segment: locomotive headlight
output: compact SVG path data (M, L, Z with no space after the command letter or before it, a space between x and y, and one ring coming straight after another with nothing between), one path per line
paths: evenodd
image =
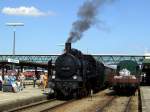
M76 74L75 76L74 74L73 79L75 79L76 81L77 77Z
M52 75L52 79L55 79L56 76L54 75Z

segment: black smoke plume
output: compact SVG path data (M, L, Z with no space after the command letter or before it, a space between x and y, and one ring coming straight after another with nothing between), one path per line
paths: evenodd
M82 6L80 8L77 14L78 18L79 19L72 24L72 29L69 35L69 37L67 41L68 43L72 43L78 41L76 40L80 40L83 35L84 32L89 29L92 25L96 24L98 19L97 20L98 11L99 13L99 8L104 5L104 3L108 2L112 2L114 0L86 0Z

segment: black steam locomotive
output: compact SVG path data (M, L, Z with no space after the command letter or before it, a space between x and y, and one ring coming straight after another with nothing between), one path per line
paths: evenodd
M54 83L53 84L52 88L57 97L77 97L77 98L85 96L89 94L91 90L94 92L98 92L99 90L105 86L105 81L109 75L107 74L111 74L113 70L113 69L107 67L107 69L107 73L105 70L105 67L103 63L97 61L92 57L94 56L82 54L79 50L71 48L71 43L66 43L65 49L65 53L61 55L56 59L53 70L52 75L48 78L50 78L50 82ZM112 69L110 70L108 70L108 69Z

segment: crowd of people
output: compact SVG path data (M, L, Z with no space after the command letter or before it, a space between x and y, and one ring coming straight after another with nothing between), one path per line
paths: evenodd
M21 91L26 87L25 84L26 77L25 77L24 73L21 72L17 75L16 75L12 73L10 74L11 73L6 73L4 76L4 80L2 77L2 73L0 73L0 91L2 91L2 87L4 92L5 90L5 85L10 85L12 89L12 92L17 92ZM44 72L43 71L40 75L40 79L39 80L38 79L36 75L33 75L32 80L33 78L33 87L35 88L37 84L37 87L41 88L44 92L46 87L47 87L48 81L48 74ZM37 80L39 81L37 83Z
M25 86L24 87L25 83L24 85L25 75L24 77L23 73L19 73L18 77L13 73L7 73L4 75L4 79L3 80L2 75L0 72L0 89L1 91L3 87L3 91L7 91L18 92L22 90L23 90L23 89Z

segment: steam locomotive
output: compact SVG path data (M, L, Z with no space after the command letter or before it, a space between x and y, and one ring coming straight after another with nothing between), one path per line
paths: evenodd
M104 86L108 85L107 78L108 76L114 72L114 69L109 67L106 67L103 63L96 61L92 55L82 54L82 52L76 49L71 48L71 43L66 43L65 48L65 52L56 59L54 66L52 70L52 73L49 78L51 78L49 80L52 84L51 88L53 89L56 96L58 98L62 97L69 98L71 97L78 98L86 96L90 93L91 90L95 93L99 91L100 89L106 87ZM104 82L107 82L107 85L106 83Z
M141 71L139 65L138 66L137 62L130 60L123 60L125 61L120 61L117 66L117 71L116 69L117 73L116 71L117 74L113 77L112 81L112 85L115 91L119 93L134 93L137 88L139 87L140 81L140 77Z

